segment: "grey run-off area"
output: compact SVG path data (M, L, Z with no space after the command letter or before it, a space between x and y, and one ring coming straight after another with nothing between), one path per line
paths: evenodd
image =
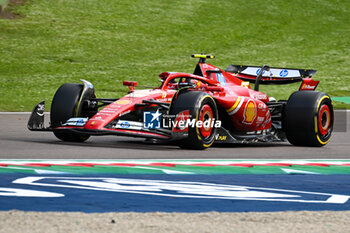
M287 142L281 143L261 143L245 145L240 144L220 145L216 145L204 151L183 150L175 145L169 144L153 144L147 143L144 139L115 136L94 136L84 143L73 143L60 141L50 132L31 132L26 127L27 121L29 117L29 113L0 113L0 158L5 159L203 159L207 158L214 159L223 159L228 158L237 159L241 158L246 159L350 159L350 111L336 111L335 116L335 129L329 143L325 146L320 148L306 147L297 147L293 146Z

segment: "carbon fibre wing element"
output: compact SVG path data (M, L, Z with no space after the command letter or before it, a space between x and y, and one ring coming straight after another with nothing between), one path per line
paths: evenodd
M285 84L303 81L303 79L311 77L317 72L316 70L302 69L283 68L273 67L268 70L264 70L261 75L262 77L259 84ZM255 66L234 65L230 65L226 70L226 72L232 73L242 80L247 81L254 83L259 74L261 70L261 67Z

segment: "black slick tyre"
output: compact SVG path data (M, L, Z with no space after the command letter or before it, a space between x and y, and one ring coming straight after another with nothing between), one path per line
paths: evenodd
M79 116L79 113L77 113L77 110L81 94L83 89L83 84L67 83L61 86L56 92L52 102L50 115L51 125L54 128L61 126L64 123L70 118ZM77 142L82 142L88 139L90 136L83 136L78 134L62 132L59 130L54 129L53 132L56 137L64 141Z
M208 121L209 124L203 124L202 127L198 127L195 125L194 127L188 126L188 139L178 141L178 145L182 148L187 149L205 149L211 146L215 140L216 130L215 123L218 118L218 112L217 108L216 103L212 96L208 94L203 92L193 91L186 91L180 93L173 98L169 112L170 115L177 115L182 112L188 111L189 119L191 122L194 118L196 123L198 121L204 122Z
M284 110L283 119L283 128L287 138L290 143L297 146L309 146L320 147L326 145L329 141L332 133L334 121L334 116L332 103L330 97L326 93L311 91L297 91L291 95Z

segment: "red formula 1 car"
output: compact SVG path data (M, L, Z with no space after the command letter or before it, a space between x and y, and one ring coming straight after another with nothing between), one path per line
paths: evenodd
M230 65L225 71L207 63L206 59L214 57L209 55L191 55L200 59L193 74L172 72L164 72L159 75L162 83L158 88L142 90L134 90L138 83L131 81L124 81L123 85L130 87L130 92L122 98L116 99L96 98L93 85L87 81L81 80L83 84L68 83L61 86L57 91L52 102L50 118L51 122L49 127L44 128L44 100L35 106L28 123L28 129L35 131L53 131L56 137L64 141L83 142L93 135L119 135L173 141L178 144L181 148L200 149L208 148L214 143L277 142L287 140L293 145L302 146L323 146L328 143L332 133L334 117L331 99L326 93L314 91L320 81L315 81L311 78L316 70L295 69ZM286 84L295 82L302 82L300 88L290 96L288 100L276 100L259 91L259 84ZM250 83L254 83L254 89L250 88Z

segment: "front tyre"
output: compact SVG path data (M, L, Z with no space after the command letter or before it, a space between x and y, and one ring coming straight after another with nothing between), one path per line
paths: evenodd
M196 122L200 121L204 124L199 128L196 123L194 127L189 126L188 131L188 138L184 140L180 140L178 144L181 148L188 149L205 149L209 147L214 143L215 139L216 132L215 123L218 118L218 112L217 108L216 103L212 96L206 93L194 91L189 91L180 93L174 98L172 102L170 112L169 110L170 115L176 115L184 111L189 110L190 120L191 122L194 118Z
M50 115L51 125L54 128L61 126L64 123L70 118L79 116L78 109L79 102L83 89L83 85L79 84L71 83L66 83L61 86L56 92L52 102ZM56 137L64 141L77 142L82 142L88 139L90 136L84 136L72 133L61 132L60 130L54 129L53 132Z
M297 146L311 146L320 147L326 145L329 141L332 133L334 121L334 116L332 103L330 97L326 93L311 91L297 91L292 94L289 99L285 108L284 113L283 127L287 138L290 143Z

